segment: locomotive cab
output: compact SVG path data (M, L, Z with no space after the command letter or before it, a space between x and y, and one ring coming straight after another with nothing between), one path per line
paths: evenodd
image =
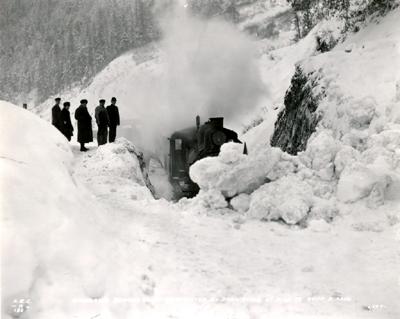
M173 133L169 139L170 149L168 163L168 167L169 179L174 189L176 198L187 197L193 197L198 193L199 189L198 185L191 180L189 174L190 166L196 161L206 157L218 155L223 144L230 141L241 143L236 132L223 127L223 117L211 118L207 122L200 126L200 120L198 116L196 119L196 127L189 128Z
M198 193L199 189L198 185L191 180L189 176L189 166L195 162L195 156L193 150L196 146L197 142L196 138L197 128L194 127L173 133L169 139L170 148L168 166L169 179L174 189L175 197L193 197Z

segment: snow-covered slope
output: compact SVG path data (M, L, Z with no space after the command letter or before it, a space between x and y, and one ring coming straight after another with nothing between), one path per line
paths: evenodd
M14 298L33 298L33 294L42 298L46 296L51 300L61 297L57 285L73 286L77 276L82 275L75 272L79 265L88 261L89 252L95 249L96 242L87 240L94 235L90 214L94 211L103 211L90 198L86 191L79 187L72 178L70 173L73 156L66 139L52 126L28 111L1 101L1 164L0 168L2 196L1 204L2 220L2 297L5 312L13 313L12 302ZM50 284L55 280L59 283L56 285Z
M113 249L108 238L104 233L107 222L107 211L84 186L85 177L84 170L74 175L74 154L78 149L70 146L64 136L50 124L28 111L6 102L1 101L0 134L1 227L2 261L2 317L8 315L14 317L21 314L17 309L27 310L43 318L60 317L60 309L69 305L71 299L80 296L101 294L101 287L93 285L93 278L103 273L108 266L104 263ZM92 164L90 169L94 170L92 183L96 183L104 177L101 173L107 168L114 177L120 172L121 177L115 181L120 187L130 185L130 193L125 195L136 199L153 198L144 183L138 160L129 151L129 146L117 143L89 153L97 166ZM64 308L63 313L68 314L68 309ZM13 302L23 298L23 302ZM81 179L77 183L76 175Z
M400 12L398 8L377 24L373 22L357 34L351 36L332 51L324 54L314 54L298 63L299 68L310 81L315 84L311 87L313 96L320 96L316 110L306 110L309 114L316 113L319 120L316 131L308 141L306 150L293 157L276 149L269 149L268 142L271 127L264 124L249 131L245 136L249 137L254 151L247 157L240 154L241 149L236 150L224 145L220 157L205 159L194 164L191 169L191 175L205 192L218 192L228 199L241 194L251 194L251 198L242 196L248 216L270 220L282 219L289 224L301 223L314 218L330 221L338 215L355 214L349 220L369 220L383 229L399 222L400 190L399 139L399 81L400 55L399 46L400 24L397 18ZM315 34L315 29L308 37L286 51L306 52L313 47L310 41ZM291 134L298 123L287 123L287 134ZM220 197L215 203L217 208L226 207ZM296 55L292 53L285 57L293 62ZM264 181L270 181L255 191ZM283 93L278 88L276 97ZM300 107L300 95L298 104L290 107ZM280 120L285 122L285 112ZM242 181L236 185L233 180Z

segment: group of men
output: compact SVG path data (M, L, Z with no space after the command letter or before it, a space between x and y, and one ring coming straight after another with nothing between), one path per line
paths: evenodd
M109 106L105 107L105 100L101 99L95 110L95 117L98 128L97 137L98 144L99 146L107 143L108 135L110 143L114 142L116 137L116 129L120 124L120 119L118 107L116 105L117 99L113 97ZM80 151L87 151L85 144L93 141L92 118L87 108L88 101L83 98L75 112L75 118L77 121L78 134L77 139L80 144ZM61 98L56 98L55 100L56 104L52 107L52 123L70 142L74 129L71 121L69 109L70 107L70 102L63 102L63 109L60 108Z

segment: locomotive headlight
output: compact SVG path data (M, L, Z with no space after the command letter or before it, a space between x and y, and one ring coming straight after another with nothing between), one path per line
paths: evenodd
M217 131L212 134L212 140L215 145L220 146L225 143L227 139L225 134L224 133L220 131Z

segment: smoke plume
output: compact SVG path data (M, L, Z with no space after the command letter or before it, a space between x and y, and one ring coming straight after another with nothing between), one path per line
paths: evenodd
M229 23L217 18L205 20L191 16L184 7L181 5L162 17L163 40L161 41L162 63L164 69L161 75L142 74L134 89L136 102L141 105L135 112L135 116L144 121L148 130L145 135L150 139L156 138L162 135L167 136L174 131L194 125L196 115L200 115L203 123L208 117L219 116L225 117L225 122L236 127L238 123L243 123L243 118L256 107L261 97L266 93L257 64L255 43Z

